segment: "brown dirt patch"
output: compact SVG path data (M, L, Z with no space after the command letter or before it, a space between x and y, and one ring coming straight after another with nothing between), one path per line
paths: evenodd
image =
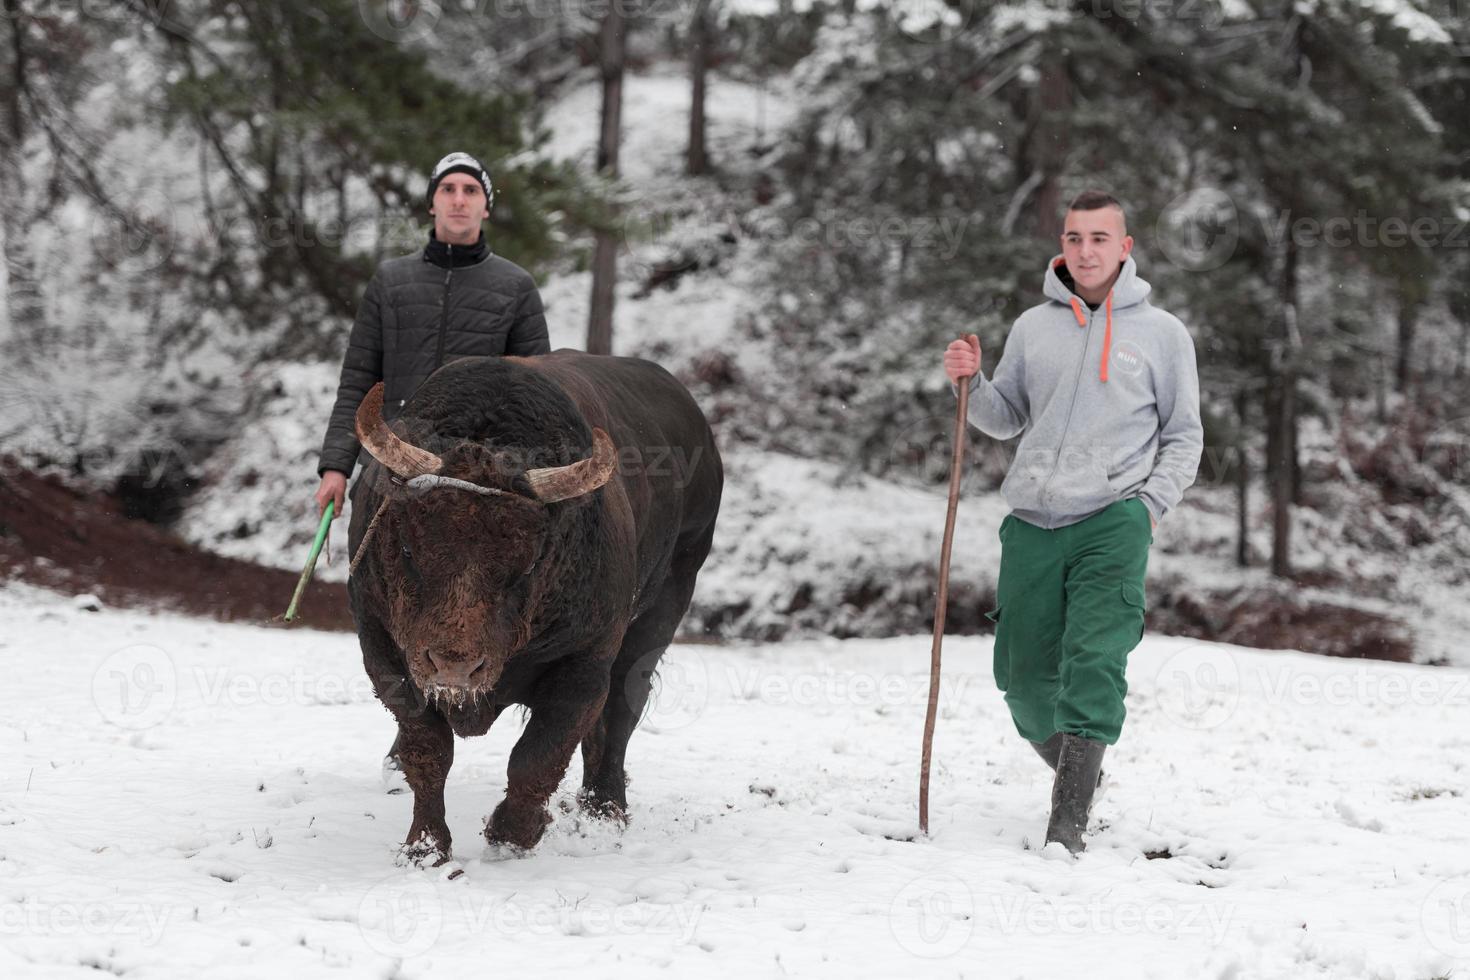
M66 485L58 478L26 472L9 460L0 460L0 576L62 591L95 593L107 605L164 609L225 621L286 625L280 620L292 596L299 574L205 552L154 524L125 517L118 502L104 494L83 492ZM353 627L344 584L313 580L304 594L295 626L351 631Z
M1148 629L1171 634L1265 649L1289 649L1345 658L1364 658L1413 662L1413 637L1406 623L1394 617L1380 615L1350 605L1347 596L1342 603L1306 600L1290 592L1288 585L1275 588L1241 589L1220 593L1196 593L1184 588L1165 593L1148 613Z

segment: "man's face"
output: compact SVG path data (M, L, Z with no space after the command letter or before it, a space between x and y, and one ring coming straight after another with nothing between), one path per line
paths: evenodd
M1062 239L1062 247L1066 264L1079 290L1100 291L1118 271L1131 250L1133 240L1126 232L1122 211L1109 206L1093 210L1075 210L1067 212Z
M472 244L478 239L481 225L488 213L487 201L480 183L474 177L464 173L451 173L442 178L436 187L431 208L435 224L435 235L439 240L453 244Z

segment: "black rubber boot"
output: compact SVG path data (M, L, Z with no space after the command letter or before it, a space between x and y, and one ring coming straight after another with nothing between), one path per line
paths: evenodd
M1043 743L1030 742L1033 748L1052 770L1056 770L1061 749L1062 733L1056 732Z
M1029 743L1054 772L1057 768L1061 749L1063 733L1058 732L1054 734L1044 742L1040 743L1034 742ZM1097 785L1100 789L1105 781L1105 774L1103 770L1099 769Z
M1090 809L1099 778L1103 756L1106 748L1105 743L1063 732L1052 794L1052 806L1045 842L1060 842L1074 855L1086 849L1082 836L1087 827Z

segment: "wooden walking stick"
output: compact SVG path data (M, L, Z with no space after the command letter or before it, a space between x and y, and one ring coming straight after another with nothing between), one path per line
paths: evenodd
M922 749L919 794L919 821L921 833L928 833L928 805L933 736L936 721L941 671L941 648L947 608L947 596L950 560L962 474L970 384L970 377L966 377L960 386L955 423L947 515L941 550L937 599L931 655L930 684Z

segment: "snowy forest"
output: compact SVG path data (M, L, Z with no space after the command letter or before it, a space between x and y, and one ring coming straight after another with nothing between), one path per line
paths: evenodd
M1056 976L1114 942L1096 976L1470 977L1470 851L1465 808L1470 609L1470 2L1453 0L0 0L0 567L6 662L27 678L12 690L8 741L26 758L0 788L0 958L7 976L201 976L232 961L240 974L424 976L502 949L506 963L630 975L655 967L759 974ZM385 879L409 803L375 783L392 727L363 675L347 603L347 520L335 522L295 630L279 623L317 528L318 460L355 315L378 265L428 242L425 184L436 160L457 149L483 160L496 188L484 239L538 283L552 346L650 359L685 385L715 431L726 480L713 545L680 630L652 735L628 770L634 810L623 839L561 806L536 859L484 858ZM940 707L943 852L919 853L908 824L950 476L955 397L940 362L951 340L977 333L989 376L1020 313L1038 304L1069 200L1091 188L1121 200L1151 301L1183 321L1196 349L1205 447L1195 482L1153 533L1141 680L1128 692L1141 734L1106 763L1120 774L1088 881L1068 878L1039 851L1050 776L1015 735L989 674L1005 478L1018 443L969 429L948 591L946 696ZM129 678L167 666L172 714L80 735L51 716L93 710L100 667L123 650ZM79 828L100 765L108 792L201 797L159 829L131 796L112 842ZM502 776L510 731L463 754L450 788ZM832 692L832 673L903 681L896 701ZM182 767L156 779L144 748L170 758L197 738L202 791ZM294 678L283 700L233 696L229 678ZM1166 909L1170 931L1119 928L1118 906L1145 915ZM749 744L730 759L682 746L699 733ZM274 861L295 862L283 908L267 913ZM438 936L392 928L406 895ZM360 865L350 886L314 893L343 864ZM807 678L819 703L767 695ZM1015 874L993 847L1038 850ZM786 771L767 764L794 751L786 733L812 747ZM1169 686L1182 650L1193 658L1183 694ZM490 812L490 790L452 805ZM1385 677L1432 693L1398 698Z
M1161 531L1153 625L1183 635L1408 660L1454 659L1466 592L1470 219L1464 13L1435 3L1177 4L667 4L627 10L626 44L603 63L597 10L414 5L115 3L45 5L6 0L4 184L6 453L17 465L115 496L123 510L217 552L297 568L312 533L314 464L351 316L377 261L416 249L428 230L420 199L428 165L458 146L484 158L498 188L487 240L540 281L555 345L652 357L689 385L714 423L734 477L712 572L697 598L690 632L732 637L887 635L926 629L940 524L924 490L944 493L953 401L937 362L947 340L971 331L997 353L1016 314L1035 303L1068 196L1097 185L1126 202L1142 275L1192 332L1198 353L1207 444L1195 487ZM1004 475L1009 447L976 434L957 554L955 624L975 630L993 579L983 510ZM603 93L614 77L622 97L617 140L603 137Z

